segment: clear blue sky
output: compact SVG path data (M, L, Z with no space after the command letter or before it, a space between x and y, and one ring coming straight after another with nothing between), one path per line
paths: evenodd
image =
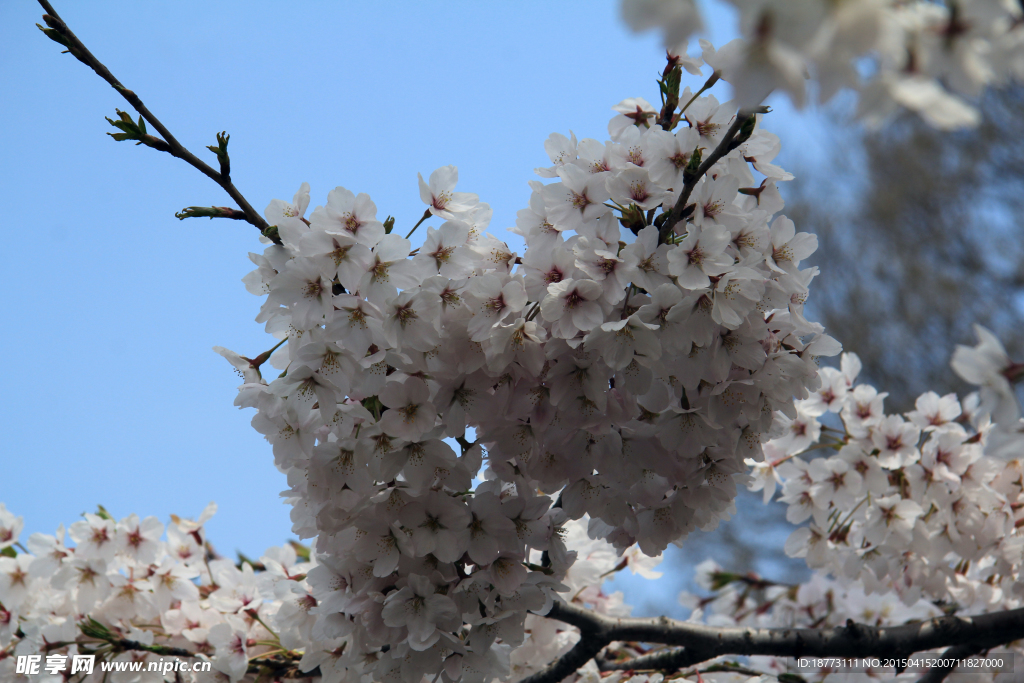
M256 554L290 536L288 510L278 497L286 482L273 466L269 445L249 426L250 414L232 406L238 379L211 347L219 344L253 357L272 343L253 319L261 301L245 292L239 279L252 268L246 252L262 250L254 228L241 221L195 219L180 222L172 215L186 205L230 205L219 187L179 160L146 148L112 141L104 117L129 106L112 89L34 28L42 12L34 1L0 3L0 185L7 195L0 290L6 294L1 348L6 368L0 400L0 500L26 519L26 532L52 530L102 503L115 515L196 516L211 499L221 506L209 528L218 549ZM231 133L232 180L260 212L271 198L289 199L303 180L312 183L312 210L337 184L373 196L382 217L394 215L403 234L422 213L415 176L446 164L459 165L461 190L476 192L495 209L491 230L501 236L528 200L533 167L548 165L542 142L553 131L605 140L610 107L629 95L658 100L654 80L663 65L663 51L656 35L633 36L618 20L618 0L480 2L152 2L56 0L56 9L91 50L197 155L216 165L205 147L221 129ZM799 138L800 125L774 126L788 145Z

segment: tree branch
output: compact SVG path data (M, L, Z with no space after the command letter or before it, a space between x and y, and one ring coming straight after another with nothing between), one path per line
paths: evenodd
M230 180L226 149L227 139L226 133L218 135L219 148L213 148L218 157L222 171L218 172L187 150L157 118L148 109L134 92L121 84L103 63L99 61L67 26L47 0L37 0L46 12L42 18L50 29L43 29L47 36L68 48L69 53L90 68L127 100L146 122L159 132L163 139L148 136L151 140L142 141L147 145L181 159L213 180L225 190L240 207L245 216L245 220L263 232L270 226L253 208Z
M659 243L664 243L673 230L675 226L684 217L684 210L695 185L720 159L748 139L753 128L753 123L756 111L751 110L741 110L717 146L701 163L695 173L684 175L684 184L679 197L660 229Z
M557 683L566 676L566 669L571 665L577 668L610 643L617 641L634 641L680 646L674 649L619 662L598 661L601 670L674 670L703 662L722 655L765 655L785 657L820 656L857 658L864 657L904 657L914 653L956 645L949 656L963 656L1024 638L1024 608L969 617L944 616L925 621L893 627L875 627L847 621L847 626L827 629L751 628L718 628L660 617L648 619L626 618L616 619L603 616L574 604L556 603L546 616L580 628L581 640L572 650L545 670L527 679L528 683ZM942 680L932 677L926 683Z
M123 651L133 650L151 652L163 656L196 657L196 653L190 651L182 648L158 645L147 645L134 640L124 639L108 641Z
M194 217L225 218L236 220L248 220L244 212L228 207L202 207L190 206L175 214L175 217L181 220Z
M575 672L596 656L607 643L600 643L598 639L583 636L577 644L567 653L543 670L519 682L522 683L557 683Z
M641 671L673 671L690 665L691 654L684 648L672 648L625 660L616 660L598 659L598 666L601 671L628 670Z

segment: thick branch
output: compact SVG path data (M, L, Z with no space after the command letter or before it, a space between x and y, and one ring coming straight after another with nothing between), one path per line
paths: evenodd
M602 643L592 637L584 636L570 651L543 670L521 681L520 683L558 683L582 667L589 661L594 658L607 643Z
M602 659L597 660L600 670L604 671L623 670L646 671L673 671L690 665L691 653L684 648L673 648L625 660L617 661Z
M691 176L686 176L679 198L666 219L660 230L660 242L664 243L673 230L675 226L683 217L685 208L695 185L720 159L738 146L733 144L737 136L747 122L754 114L746 110L738 112L734 121L717 146L701 163L696 172Z
M693 665L723 655L767 655L784 657L817 656L844 657L904 657L916 652L939 649L953 645L976 652L1024 638L1024 608L969 617L944 616L921 622L893 627L875 627L848 622L846 627L815 629L718 628L660 617L651 619L615 619L599 615L574 604L556 603L547 616L577 627L581 632L581 642L563 658L573 655L577 658L588 652L598 652L613 641L634 641L679 646L680 648L620 662L600 661L602 670L625 670L648 669L671 670ZM556 683L565 677L564 667L561 659L546 670L531 677L528 683Z
M230 181L227 173L218 172L188 151L148 109L134 92L121 84L112 74L107 67L98 60L67 26L47 0L37 0L47 14L43 18L48 26L60 36L59 40L49 33L50 37L65 45L73 56L91 68L127 100L150 125L159 132L166 144L166 149L161 148L158 143L149 145L183 160L213 180L225 190L245 213L245 220L264 232L268 226L265 220L257 213L240 192ZM227 166L221 161L222 169L227 170Z

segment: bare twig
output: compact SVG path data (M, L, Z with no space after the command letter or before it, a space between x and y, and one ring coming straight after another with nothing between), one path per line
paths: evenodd
M939 649L955 644L962 648L989 649L1024 637L1024 608L969 617L946 616L901 626L875 627L848 622L846 627L812 629L718 628L660 617L648 619L616 619L602 616L574 604L556 603L547 616L577 627L581 632L581 640L572 650L545 670L527 679L531 683L556 683L562 679L570 663L577 668L588 660L578 661L580 657L597 652L614 641L633 641L671 645L680 647L624 661L598 661L601 670L675 670L725 655L765 655L792 657L809 655L839 657L904 657L916 652ZM571 656L571 663L562 661Z
M238 220L247 220L246 215L242 211L228 207L202 207L190 206L183 209L179 212L175 213L175 217L181 220L194 217L223 218Z
M229 179L230 168L226 149L228 136L222 133L217 136L219 146L210 148L218 155L221 171L217 171L188 151L144 104L134 92L121 84L103 63L99 61L70 29L47 0L37 0L46 12L42 18L50 29L42 29L50 38L67 47L67 51L84 64L91 68L129 102L136 111L162 136L162 140L150 135L142 143L181 159L213 180L227 192L241 209L246 221L258 228L263 233L269 225L254 209Z
M407 240L425 220L429 219L432 215L430 209L428 208L423 215L419 220L413 227L405 237Z
M680 110L680 114L684 114L686 110L699 96L712 87L720 80L720 72L716 71L712 73L712 74L702 87L692 96Z

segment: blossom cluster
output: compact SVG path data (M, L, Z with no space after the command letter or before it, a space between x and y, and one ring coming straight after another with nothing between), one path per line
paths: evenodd
M870 123L878 123L900 108L908 108L937 128L948 129L977 125L981 115L973 104L985 87L1001 85L1024 77L1024 10L1019 3L1002 0L951 0L947 1L861 0L852 2L768 0L729 0L738 11L739 37L717 50L704 41L702 59L690 59L696 69L702 61L733 86L740 106L758 105L771 91L783 90L799 108L807 98L807 80L812 77L818 99L824 103L845 88L858 92L860 117ZM663 32L666 46L684 53L686 40L704 26L696 0L622 0L622 16L636 31L659 27Z
M129 683L167 681L206 683L257 679L271 673L293 680L358 681L348 671L368 654L348 638L330 638L316 622L319 615L333 615L339 596L333 573L298 543L269 548L257 562L243 557L237 562L218 556L206 536L205 524L217 508L211 503L196 521L174 517L166 527L153 516L142 519L133 514L117 522L103 509L51 534L34 533L21 545L22 520L0 504L0 681L52 683L67 681L68 663L75 655L94 654L100 662L142 663L141 672L94 667L91 674L72 677L79 683ZM585 522L569 522L566 536L581 555L564 577L562 599L578 601L603 614L625 616L631 612L621 593L606 594L600 586L612 573L626 568L652 579L661 575L653 571L660 560L633 553L624 558L603 540L587 539ZM531 637L511 658L511 668L518 678L532 673L570 648L580 635L563 624L530 615L524 624ZM147 671L147 664L174 657L186 662L211 661L212 671ZM40 672L30 676L17 673L17 659L28 656L41 656Z
M0 670L0 679L7 681L65 681L67 661L76 654L94 654L103 662L151 662L160 657L180 656L187 660L212 659L213 673L190 674L197 681L238 680L253 666L278 662L272 656L306 641L312 624L305 576L317 565L300 545L269 548L259 562L236 563L216 555L208 543L204 525L217 508L211 503L196 521L174 517L166 527L156 517L139 518L135 513L116 522L103 509L51 534L33 533L22 547L18 539L24 523L0 505ZM17 658L33 655L44 656L42 670L32 678L16 673ZM109 681L163 681L163 674L112 673ZM85 681L107 680L98 666ZM311 668L320 664L318 653L310 650Z
M962 616L1022 608L1024 601L1021 567L1024 562L1024 499L1024 464L1022 460L1020 404L1012 387L1022 372L991 333L979 327L976 347L958 347L952 362L957 373L982 389L961 401L954 395L922 394L906 415L884 413L885 394L856 381L862 365L855 354L843 354L840 368L821 368L822 387L811 397L796 402L797 414L764 448L765 461L748 461L753 473L750 489L763 492L766 504L780 491L789 522L803 525L792 533L785 547L790 556L804 558L815 574L802 584L779 583L757 575L728 572L709 559L697 567L697 584L711 595L680 593L680 604L692 610L689 620L721 627L788 628L830 628L858 624L892 626L948 615ZM875 666L851 667L850 660L811 657L803 667L789 657L751 656L740 661L727 655L680 672L685 680L699 680L699 670L718 672L716 680L748 680L751 675L796 675L812 681L918 680L919 669L896 672L879 657ZM1016 681L1013 671L962 669L948 676L949 681ZM611 659L627 659L652 652L635 643L615 643L606 652ZM1024 652L1018 641L997 649L1007 663Z
M781 148L756 105L779 86L801 101L805 70L814 71L826 99L837 87L859 85L873 115L903 103L941 127L970 123L974 112L952 92L966 95L1016 69L1017 10L1001 2L737 2L750 41L704 47L701 60L674 48L661 79L661 109L638 97L617 104L605 141L553 133L544 144L552 165L540 169L514 229L527 244L521 256L486 231L493 211L475 195L457 190L458 171L447 165L418 180L424 215L403 238L367 195L339 187L310 212L310 185L266 208L265 249L243 282L264 300L257 319L279 343L253 359L216 347L244 378L235 405L256 410L252 425L271 442L276 466L287 476L294 532L315 546L273 548L257 562L219 559L206 541L202 523L174 518L166 529L154 518L90 516L53 536L33 535L20 553L13 549L22 522L0 509L0 673L18 681L12 658L22 654L210 657L216 668L209 680L237 681L265 674L319 675L324 681L486 683L535 674L570 649L580 634L544 616L555 601L576 601L612 617L629 613L620 597L600 590L607 574L627 567L649 574L653 558L697 529L711 530L732 513L738 485L748 484L771 498L779 485L796 530L786 551L831 574L797 590L766 590L767 602L730 595L732 622L789 626L868 616L876 594L893 594L917 616L1019 607L1024 475L1018 459L1024 431L1013 385L1024 373L983 330L978 347L958 349L953 367L982 390L965 401L926 393L907 416L884 414L884 394L855 382L860 362L848 354L839 369L818 367L818 360L842 350L803 310L817 268L800 267L817 243L784 215L778 184L793 177L773 162ZM624 0L633 25L662 24L677 45L697 26L690 0ZM704 62L715 70L699 92L679 88L683 69L697 76ZM738 100L724 104L705 91L721 78L735 85ZM873 50L881 67L862 85L854 61ZM414 247L409 238L424 224L425 240ZM594 663L581 676L598 677Z
M413 682L426 675L473 681L507 677L510 652L523 643L526 612L546 613L577 554L564 543L566 521L588 517L590 536L655 556L696 528L711 529L730 514L746 458L757 458L779 416L796 417L793 401L818 388L817 357L838 354L840 346L802 313L815 268L800 269L817 242L783 215L777 183L793 177L771 162L781 148L777 137L761 128L760 115L738 118L733 106L678 90L681 67L671 55L662 88L684 104L679 116L662 117L639 98L617 104L606 142L554 134L544 143L553 165L539 170L529 201L514 227L527 243L522 257L486 231L492 210L475 195L457 191L457 169L445 166L418 183L426 210L419 224L432 220L419 247L394 232L394 220L380 221L371 197L338 187L307 217L309 186L304 184L291 202L276 200L266 210L269 247L251 257L258 268L244 279L250 292L267 296L257 319L282 343L255 360L219 348L245 377L236 404L258 410L252 424L273 444L276 465L288 476L293 528L301 537L317 537L316 552L336 594L321 605L316 627L324 638L346 638L360 673ZM268 382L259 369L267 358L284 373Z
M922 599L952 603L988 611L1024 595L1019 575L1024 556L1024 537L1016 531L1024 518L1022 492L1024 470L1020 459L1006 460L985 452L993 429L989 409L974 393L962 403L953 395L922 394L914 410L902 416L884 413L884 394L865 384L854 384L860 363L854 354L845 354L842 369L822 368L823 386L813 397L797 402L797 417L787 425L785 435L764 445L766 460L754 464L755 484L769 499L779 483L790 523L809 522L792 534L785 548L791 556L806 557L809 566L862 582L867 591L894 590L908 606ZM809 459L800 457L811 448L834 450L835 454ZM821 424L838 416L841 430Z
M958 348L952 365L965 379L983 387L961 401L953 394L924 393L906 415L885 414L885 393L856 381L861 365L855 354L843 354L841 368L821 368L822 386L812 397L796 402L797 418L785 418L784 432L764 446L763 462L748 461L754 473L751 489L763 490L766 503L780 487L789 522L804 525L793 532L784 546L789 556L800 557L821 573L794 596L776 587L763 596L773 608L759 611L740 599L737 609L743 623L783 626L841 624L849 617L860 623L888 624L947 613L973 614L1024 607L1024 533L1024 470L1020 438L1020 407L1005 376L1016 368L990 333L979 328L979 346ZM782 659L770 666L786 666Z

